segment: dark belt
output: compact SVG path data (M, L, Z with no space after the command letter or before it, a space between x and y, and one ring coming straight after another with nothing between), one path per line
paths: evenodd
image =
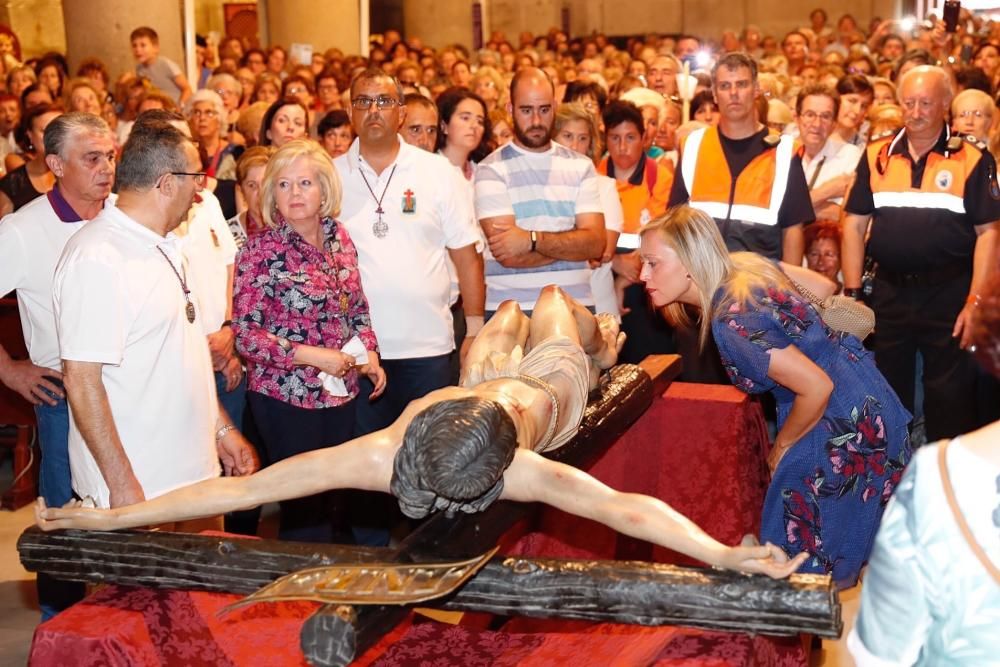
M948 265L944 267L915 272L899 272L889 271L879 267L876 273L876 278L883 280L897 287L924 287L938 285L966 275L972 276L972 265L970 261Z

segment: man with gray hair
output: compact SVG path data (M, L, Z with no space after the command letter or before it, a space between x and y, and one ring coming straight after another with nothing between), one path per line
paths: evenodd
M199 319L205 317L177 239L172 232L185 218L205 179L194 143L168 123L137 123L123 149L118 171L117 206L108 208L67 244L53 278L53 301L71 417L69 450L74 492L82 498L90 497L98 507L118 507L158 496L182 485L219 476L221 459L226 474L249 474L256 468L252 449L218 406L209 351ZM218 517L197 524L179 523L169 528L181 532L222 526Z
M38 438L42 454L38 492L49 503L60 507L73 497L67 448L69 416L63 388L56 324L52 304L52 276L57 262L68 240L114 200L111 192L115 175L115 148L111 130L102 118L88 113L74 112L55 118L43 133L46 163L57 179L53 189L0 221L0 295L15 290L29 359L15 361L0 345L0 382L19 394L35 406ZM55 581L39 574L38 587L43 621L82 598L84 593L83 584Z
M876 335L873 344L877 365L908 410L914 411L916 358L919 351L923 359L924 415L928 442L972 431L989 420L976 412L976 364L967 349L971 344L973 315L992 269L997 221L1000 217L1000 195L994 158L973 141L952 134L946 121L953 94L950 76L941 68L924 65L909 70L900 78L898 91L905 127L891 137L870 143L858 165L855 180L846 202L842 244L842 262L845 295L859 299L868 225L867 253L878 265L868 303L876 313Z

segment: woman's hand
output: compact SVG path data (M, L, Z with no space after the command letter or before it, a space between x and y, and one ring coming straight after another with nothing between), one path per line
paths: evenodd
M786 444L781 442L776 438L775 442L770 451L767 461L772 477L781 460L794 444Z
M62 529L113 530L113 510L86 508L80 500L72 500L61 508L47 508L44 498L38 497L34 506L34 510L36 525L45 532Z
M369 400L375 399L383 393L386 385L386 375L384 370L381 366L378 354L372 351L368 351L368 363L358 368L360 372L364 373L372 383L374 385L374 389L369 396Z
M782 549L770 543L759 545L753 536L746 536L741 545L728 548L719 565L728 569L751 573L762 574L775 578L785 578L799 569L809 556L806 552L800 553L790 560Z
M356 367L356 363L353 356L345 353L338 349L324 348L314 348L316 352L312 365L321 371L325 372L332 376L341 378Z

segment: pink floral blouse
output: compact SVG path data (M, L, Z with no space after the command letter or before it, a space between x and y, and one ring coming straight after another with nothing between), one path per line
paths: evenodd
M377 351L377 340L371 325L368 303L362 289L356 249L343 225L330 218L323 220L325 252L313 247L288 225L283 223L250 238L237 256L234 291L233 322L237 349L248 365L248 389L299 407L313 409L339 406L352 400L359 391L357 370L350 371L344 379L349 393L348 397L334 397L323 389L318 368L293 364L295 345L300 344L340 349L356 334L370 351ZM290 351L284 350L273 337L285 338L293 344Z

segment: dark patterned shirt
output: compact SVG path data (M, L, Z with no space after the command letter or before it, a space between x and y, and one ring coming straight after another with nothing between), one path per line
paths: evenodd
M296 343L340 349L356 334L368 350L377 351L377 341L370 322L368 302L362 290L355 247L343 225L330 218L322 222L326 248L321 252L281 220L276 228L250 237L237 256L233 313L236 347L247 363L249 389L298 407L309 408L335 407L353 399L358 394L358 372L352 369L344 379L349 392L348 397L334 397L323 389L318 368L293 364ZM276 337L284 337L293 344L288 352L277 344Z

